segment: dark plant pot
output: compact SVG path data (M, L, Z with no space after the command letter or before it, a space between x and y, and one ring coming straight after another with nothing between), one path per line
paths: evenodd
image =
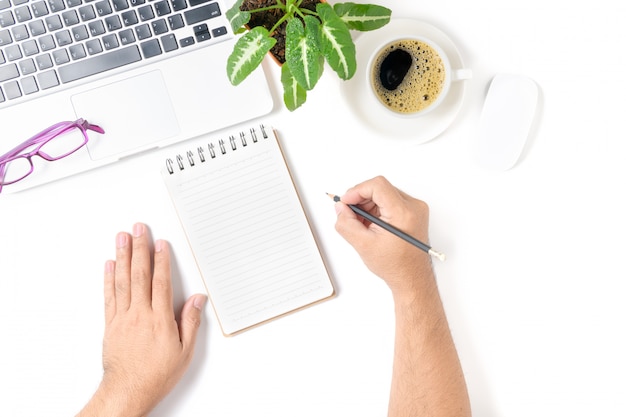
M280 67L285 61L285 35L286 21L271 35L277 40L276 45L270 50L269 54L275 63ZM267 13L262 16L262 12L253 14L250 21L246 26L249 29L259 26L263 26L269 31L279 19L283 16L282 11L278 11L281 13ZM241 10L248 10L258 8L259 4L264 5L269 5L276 4L275 0L245 0L241 6ZM311 10L315 10L316 3L326 3L326 0L304 0L302 4Z

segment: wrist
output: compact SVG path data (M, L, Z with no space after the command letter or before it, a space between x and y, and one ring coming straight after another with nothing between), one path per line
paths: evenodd
M89 402L76 417L144 417L148 415L148 411L143 409L141 405L144 402L132 395L129 391L113 384L112 388L104 378L96 392Z
M419 302L421 298L429 299L434 296L438 296L437 291L437 287L434 272L430 263L426 264L418 264L411 268L409 267L402 268L402 270L390 272L382 277L389 287L396 302L409 303L415 301Z

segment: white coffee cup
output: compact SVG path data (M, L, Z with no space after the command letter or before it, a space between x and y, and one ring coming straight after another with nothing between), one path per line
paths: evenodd
M471 78L472 74L471 70L464 68L453 68L446 54L440 46L428 38L411 35L406 35L386 40L375 48L368 61L366 72L367 86L372 97L384 110L400 117L421 117L435 110L444 100L450 89L452 83ZM410 65L403 76L403 73L409 63L407 55L410 58Z

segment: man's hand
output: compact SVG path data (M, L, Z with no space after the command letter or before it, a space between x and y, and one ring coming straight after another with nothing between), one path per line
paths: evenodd
M116 261L106 261L104 285L105 311L105 333L103 347L103 363L104 373L100 388L79 416L144 416L160 402L182 377L192 359L197 333L201 319L201 312L207 296L197 294L189 298L182 309L179 323L175 320L171 282L169 246L164 240L157 240L152 251L147 229L144 224L135 224L132 235L121 231L116 237Z

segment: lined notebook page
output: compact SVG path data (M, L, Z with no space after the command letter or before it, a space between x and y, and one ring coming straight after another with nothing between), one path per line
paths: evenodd
M257 130L256 143L249 133L244 136L238 135L213 146L214 158L208 147L185 155L162 172L183 226L224 334L229 335L334 295L334 289L303 210L275 135L271 129ZM200 155L206 160L201 162Z

